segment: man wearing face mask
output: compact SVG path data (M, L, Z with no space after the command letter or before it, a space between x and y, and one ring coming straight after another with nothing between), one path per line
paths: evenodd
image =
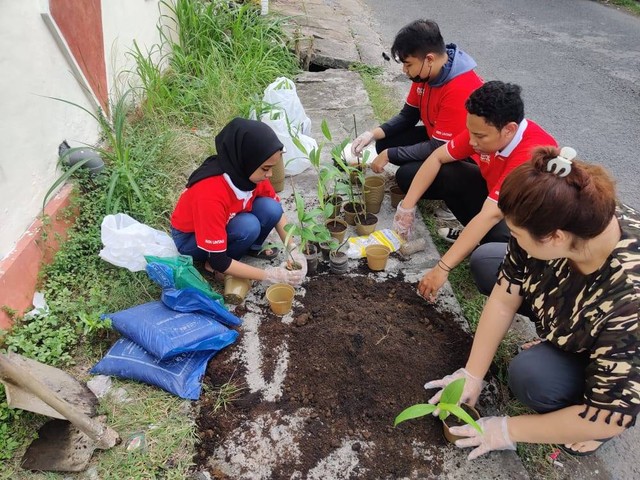
M396 35L391 51L395 61L403 63L403 71L413 82L404 107L398 114L387 122L358 136L352 144L352 153L359 156L365 147L375 140L378 154L371 165L373 172L380 173L388 162L400 166L396 174L397 183L406 193L414 176L426 158L437 148L465 129L466 114L465 103L471 92L481 86L483 81L475 72L476 62L454 44L445 45L437 23L431 20L416 20L402 28ZM418 125L420 120L425 125Z

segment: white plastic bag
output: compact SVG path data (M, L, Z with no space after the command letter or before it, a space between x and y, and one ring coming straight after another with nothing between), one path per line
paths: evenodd
M285 175L297 175L311 166L308 155L311 150L318 147L317 143L311 136L311 120L306 114L296 92L295 84L289 79L285 77L279 77L264 90L263 102L267 107L265 112L261 114L260 120L271 127L285 147L284 159L285 167ZM304 147L306 152L302 151L294 144L292 137L296 138Z
M266 88L263 97L263 102L277 109L285 112L291 125L303 135L311 135L311 119L307 116L300 100L297 94L296 87L293 81L285 77L279 77Z
M144 256L149 255L161 257L171 257L179 255L172 238L166 233L152 228L135 220L126 214L120 213L105 216L101 225L101 238L104 248L99 252L99 256L104 260L114 265L127 268L131 271L140 271L145 269L147 263Z

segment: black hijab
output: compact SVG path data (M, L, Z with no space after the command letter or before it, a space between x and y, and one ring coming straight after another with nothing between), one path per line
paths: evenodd
M252 191L258 186L248 179L268 158L278 151L283 149L283 145L269 126L259 121L235 118L220 131L215 140L217 155L209 157L190 175L186 187L190 187L199 181L212 176L218 176L226 173L237 188L243 191Z

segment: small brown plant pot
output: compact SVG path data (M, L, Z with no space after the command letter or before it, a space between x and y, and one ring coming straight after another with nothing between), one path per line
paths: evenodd
M356 226L356 230L357 234L362 236L371 234L375 230L377 226L378 220L377 216L372 213L368 213L365 215L357 215L355 219Z
M387 261L391 251L389 247L384 245L376 244L374 245L370 245L365 248L367 263L370 270L375 271L381 271L385 269Z
M367 207L367 212L374 213L378 213L385 194L385 179L381 176L369 176L365 178L363 192L364 190L364 201Z
M330 254L329 260L330 264L330 269L331 273L338 274L345 274L348 270L348 258L346 253L342 252L337 252Z
M340 215L343 199L341 196L337 195L334 195L336 194L325 197L325 203L329 203L333 205L334 209L333 212L332 217L336 217Z
M307 261L307 274L312 275L316 273L319 262L318 250L316 246L312 244L308 244L304 253L304 255Z
M330 251L331 250L328 242L321 242L319 245L320 253L321 251L322 259L325 261L329 261Z
M277 283L268 287L266 291L266 297L269 302L270 307L273 313L280 316L284 315L291 310L295 291L293 287L287 284Z
M251 286L252 281L249 279L238 278L230 275L224 275L224 299L227 304L237 305L243 302Z
M337 219L332 219L328 220L325 224L331 235L334 238L341 244L344 240L345 234L348 227L348 224L343 220L335 218Z
M390 192L391 202L392 207L396 208L400 202L405 196L406 194L402 191L398 185L395 185L390 188Z
M456 441L465 437L454 435L450 433L449 428L451 427L464 425L465 423L461 421L456 417L452 413L442 422L443 426L443 434L446 440L454 445ZM460 405L473 419L477 421L480 417L479 412L473 407L465 403Z
M344 218L347 224L352 226L356 224L355 221L355 216L358 214L362 214L365 210L365 206L361 203L357 203L347 202L343 204Z

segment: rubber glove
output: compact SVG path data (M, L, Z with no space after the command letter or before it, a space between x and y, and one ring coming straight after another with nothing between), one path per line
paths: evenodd
M472 460L488 452L495 450L516 450L516 443L511 440L508 431L508 417L504 416L502 417L485 417L478 420L477 422L482 429L483 433L481 434L470 425L459 426L450 428L450 432L455 435L469 437L455 441L455 445L460 448L477 447L468 455L468 459Z
M279 267L267 267L265 270L266 276L264 281L270 283L286 283L296 287L301 284L304 278L304 274L302 270L288 270L284 265Z
M301 253L298 246L294 244L290 244L287 248L290 254L292 260L300 265L302 273L302 277L306 277L308 270L307 260L304 254Z
M356 156L360 155L363 149L367 146L374 140L374 136L372 131L366 131L360 135L352 142L351 149L351 153Z
M402 206L402 202L400 202L397 207L397 210L394 216L393 225L392 229L394 230L406 240L409 240L412 232L413 226L415 219L415 215L416 207L406 209Z
M464 378L466 379L461 397L461 403L466 403L472 406L476 403L484 385L483 379L472 375L464 368L460 368L453 373L444 377L439 380L428 381L424 386L425 389L441 388L438 392L428 400L428 403L435 404L439 402L443 389L450 383L460 378ZM435 410L432 415L438 416L439 410Z

